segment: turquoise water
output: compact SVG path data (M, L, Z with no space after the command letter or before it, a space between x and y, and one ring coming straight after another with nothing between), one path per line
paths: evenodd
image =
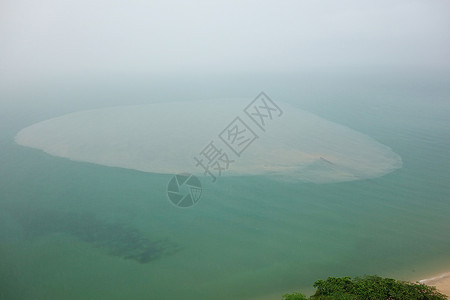
M366 134L391 148L402 157L404 167L383 177L367 180L330 184L289 183L262 177L222 177L213 185L206 177L201 179L205 189L199 204L190 209L177 209L167 201L165 191L170 175L153 174L70 161L16 145L12 140L18 130L35 122L72 111L94 107L121 104L120 95L105 100L105 93L94 94L98 101L79 101L69 88L70 99L64 105L56 100L31 101L52 97L51 93L43 91L35 94L11 93L3 95L0 170L0 299L255 299L278 295L299 289L309 294L314 280L331 276L375 274L406 279L419 278L433 269L450 267L450 90L447 77L430 74L422 76L399 75L381 79L352 77L331 83L315 77L248 80L248 88L240 80L228 79L222 88L217 82L202 90L200 81L179 83L179 94L165 92L170 85L134 91L139 103L146 102L144 95L171 100L256 95L255 86L261 85L272 98L285 101ZM65 93L60 90L55 99Z

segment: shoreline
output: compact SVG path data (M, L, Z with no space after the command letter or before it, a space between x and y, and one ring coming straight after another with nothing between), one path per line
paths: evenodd
M430 278L426 278L418 281L420 283L427 284L425 285L431 286L435 286L439 292L446 295L446 296L450 297L450 272L444 272Z

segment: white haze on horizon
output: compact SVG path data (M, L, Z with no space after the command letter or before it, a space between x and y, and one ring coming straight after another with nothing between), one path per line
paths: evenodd
M315 68L362 67L400 68L413 67L448 68L450 49L450 2L442 0L426 1L412 0L350 1L296 1L292 0L272 1L208 1L204 0L184 1L107 1L5 0L0 5L0 80L4 85L60 79L105 78L114 74L125 77L131 74L190 74L194 73L285 72Z

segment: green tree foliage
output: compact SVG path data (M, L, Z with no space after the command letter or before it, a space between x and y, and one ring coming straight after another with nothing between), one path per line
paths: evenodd
M311 300L444 300L448 298L439 292L433 287L418 283L412 283L388 278L384 278L377 276L366 276L361 278L342 277L338 278L334 277L330 277L325 280L317 280L313 285L316 289L315 294L309 298ZM292 294L287 294L283 296L283 300L299 300L308 299L304 295L297 293Z
M287 294L283 295L283 296L282 300L307 300L307 297L300 293L296 292L295 292L291 294Z

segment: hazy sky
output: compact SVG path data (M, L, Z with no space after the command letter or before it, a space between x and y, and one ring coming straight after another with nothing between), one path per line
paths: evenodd
M296 1L292 0L270 1L213 1L195 0L191 1L171 0L165 1L133 0L129 1L41 0L2 0L0 6L0 80L11 81L33 80L37 78L56 78L62 76L102 76L106 74L151 74L177 72L216 72L292 71L309 68L360 67L384 66L391 67L416 66L450 66L450 0L415 0L337 1L333 0L315 1Z

